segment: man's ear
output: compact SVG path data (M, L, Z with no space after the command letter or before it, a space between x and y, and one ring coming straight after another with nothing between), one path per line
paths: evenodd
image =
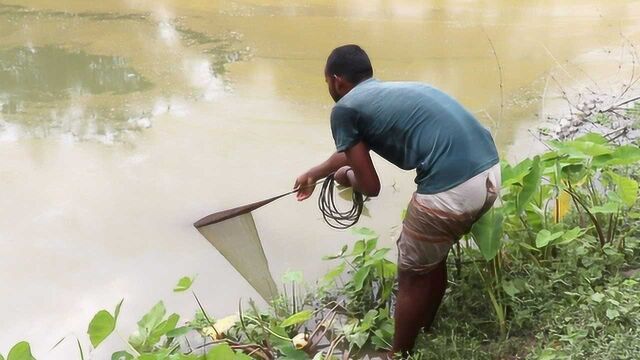
M334 74L333 76L335 85L335 89L342 95L347 92L348 89L350 84L342 77Z

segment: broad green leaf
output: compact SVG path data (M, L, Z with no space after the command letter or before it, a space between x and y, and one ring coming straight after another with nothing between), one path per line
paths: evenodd
M365 281L370 272L371 268L367 266L368 267L363 267L358 270L354 275L352 280L354 285L354 289L355 291L359 291L363 288L364 284Z
M213 347L206 355L206 360L235 360L235 353L231 347L227 344L224 343Z
M575 139L574 141L579 142L589 142L597 144L604 145L608 144L608 141L603 135L596 133L591 132L581 136Z
M616 186L616 192L620 197L624 203L627 207L631 207L636 201L638 196L638 182L628 177L618 175L613 172L607 172Z
M619 311L614 309L607 309L606 312L607 319L608 318L612 320L616 318L620 315Z
M498 252L501 246L501 242L503 234L503 215L500 209L492 208L474 224L471 231L474 240L484 258L488 261L494 258Z
M565 232L564 233L561 238L555 241L553 245L563 245L571 242L583 235L587 230L579 227L574 227L574 228Z
M537 234L536 239L536 246L537 248L541 248L546 246L552 241L556 239L561 237L563 234L563 232L557 232L552 234L551 232L545 229L543 229Z
M364 251L366 247L365 244L365 240L357 240L354 245L351 253L350 256L354 256L361 255Z
M309 310L305 310L298 312L290 316L286 319L279 325L284 328L285 328L289 326L295 325L306 322L307 321L312 317L312 312Z
M600 167L606 165L614 166L615 165L630 165L640 161L640 148L636 146L630 145L625 145L616 147L613 153L599 156L593 159L593 165Z
M29 343L25 341L21 341L14 345L8 353L7 360L35 360L31 352Z
M191 331L193 330L193 328L189 326L181 326L183 327L178 327L173 329L164 334L168 337L173 338L185 335Z
M134 358L132 355L125 351L120 351L113 353L111 357L111 360L133 360Z
M524 177L530 172L530 168L532 163L531 159L527 158L516 165L512 167L505 162L502 163L501 182L503 187L505 188L512 185L517 183L521 183Z
M172 330L175 329L180 317L176 314L172 314L165 320L152 329L148 337L147 343L150 345L153 345L157 343L163 335Z
M166 309L162 301L160 301L146 314L142 318L137 324L146 334L150 334L152 330L158 326L162 321L166 313Z
M324 275L323 280L324 282L328 283L332 283L338 277L343 273L346 265L346 263L342 262L342 263L332 269Z
M383 248L375 251L368 260L366 264L365 265L375 264L385 258L386 254L391 250L388 248Z
M515 295L519 293L519 291L515 285L510 281L503 281L502 283L502 287L506 294L510 296L510 297L514 297Z
M369 333L367 332L358 332L348 337L349 342L353 345L357 346L357 348L361 349L367 341L369 337Z
M351 232L355 235L358 235L360 239L364 240L368 240L376 238L378 238L378 236L374 230L365 227L361 227L359 228L353 228Z
M194 279L194 277L189 277L185 276L180 279L176 285L173 290L175 292L183 292L189 289L193 283Z
M110 313L105 310L101 310L94 316L89 325L87 332L90 338L90 341L94 348L96 347L103 341L112 333L115 328L115 319Z
M308 360L309 358L306 352L296 349L291 342L289 342L282 346L278 347L278 350L284 355L276 358L284 360Z
M604 300L605 295L601 293L595 293L590 296L591 300L592 300L598 303L602 302L603 298Z
M592 213L613 214L618 212L619 208L620 205L614 202L609 202L601 206L596 206L591 208L590 210Z
M532 162L530 171L523 179L522 189L519 193L517 199L517 211L519 214L522 213L525 207L531 200L534 194L539 187L541 180L541 174L540 159L537 155Z
M377 236L376 238L372 238L366 241L365 248L365 253L368 254L376 248L377 244Z
M374 322L378 315L378 311L373 309L367 312L362 320L362 321L359 327L359 331L365 331L371 328L374 324Z
M574 140L575 141L564 142L560 143L558 150L560 154L561 153L580 158L586 158L599 156L607 154L612 154L613 150L611 147L601 144L588 141L584 141Z

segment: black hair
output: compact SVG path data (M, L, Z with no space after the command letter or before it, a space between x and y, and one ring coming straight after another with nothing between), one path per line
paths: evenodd
M365 51L360 46L353 44L339 46L333 50L328 57L325 69L326 75L337 75L354 84L357 84L373 76L373 69L369 58Z

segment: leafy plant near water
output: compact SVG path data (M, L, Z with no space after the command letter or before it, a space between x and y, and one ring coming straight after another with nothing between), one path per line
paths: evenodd
M634 359L640 357L640 346L634 345L640 326L640 213L637 208L639 147L632 145L617 146L601 135L590 134L571 141L550 142L548 152L514 165L503 164L501 204L484 216L454 251L450 265L456 269L449 278L452 284L434 332L424 338L427 342L414 358L454 359L493 358L599 358ZM286 275L283 296L261 311L252 301L247 306L240 303L237 315L221 319L211 318L194 293L199 310L192 320L181 323L178 314L168 314L161 301L138 321L138 330L127 339L117 332L117 323L123 301L116 305L113 311L100 310L88 326L89 342L97 348L107 337L117 335L123 341L123 349L113 354L112 360L144 359L332 359L338 355L360 358L369 351L389 349L393 331L392 311L396 266L386 258L389 250L377 248L377 235L369 229L356 229L358 239L351 248L344 246L339 254L324 258L338 263L321 280L317 289L303 291L301 274L293 272ZM28 343L22 341L11 349L6 360L33 360ZM173 289L179 293L189 290L194 279L184 276ZM86 358L80 340L76 339L80 359Z

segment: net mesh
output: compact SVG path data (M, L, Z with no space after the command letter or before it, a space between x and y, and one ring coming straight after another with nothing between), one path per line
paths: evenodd
M267 259L259 237L253 217L250 211L221 221L197 227L198 231L212 244L251 285L263 299L268 301L274 299L277 295L277 287L271 275Z

